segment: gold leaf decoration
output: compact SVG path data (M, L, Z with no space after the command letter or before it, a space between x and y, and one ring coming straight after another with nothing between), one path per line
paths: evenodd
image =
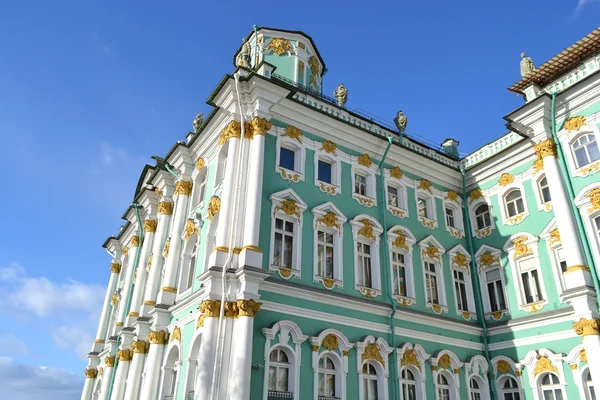
M336 155L335 154L337 147L333 142L326 140L322 142L320 150L332 154Z
M170 334L171 339L170 340L171 342L176 340L180 342L181 342L181 331L179 327L175 327L171 335Z
M367 345L362 355L361 360L364 363L366 360L371 359L378 361L383 365L385 366L385 362L382 357L379 347L376 344L372 343L368 345Z
M98 370L94 369L85 369L84 372L86 378L89 379L94 379L96 378L98 374Z
M533 370L534 377L544 372L553 372L558 373L558 371L557 367L553 366L551 362L548 358L544 356L540 356L537 361L536 364L534 371Z
M190 196L192 192L193 184L194 183L191 181L180 180L176 182L175 191L175 195L179 195Z
M218 317L220 312L221 301L219 300L204 300L200 303L199 308L200 312L205 316L203 317Z
M438 365L445 369L448 369L451 365L451 361L449 355L446 353L440 357L438 361Z
M543 160L544 157L548 156L552 156L557 157L557 150L556 143L551 139L546 139L533 146L536 155L538 159Z
M302 139L301 139L303 135L301 130L293 126L287 126L283 135L282 133L282 137L289 137L289 138L297 140L301 145L302 143Z
M158 206L158 212L163 215L167 215L170 216L173 214L173 210L174 206L173 202L160 202Z
M449 190L445 198L446 200L453 201L457 203L459 203L459 196L457 192L453 190Z
M163 251L163 257L166 258L168 257L170 246L170 239L167 239L165 243L165 245Z
M503 360L499 360L497 363L496 367L498 372L504 375L508 374L512 369L510 365L507 361Z
M591 335L595 336L600 335L600 320L596 319L587 319L581 318L578 322L574 322L573 325L576 334L584 337Z
M533 169L535 174L540 173L538 172L543 171L544 167L544 164L543 159L538 158L538 159L535 160L532 166Z
M419 182L418 189L422 189L432 193L431 186L432 188L432 185L430 181L425 179L421 179Z
M114 308L119 302L120 301L118 295L115 293L112 294L111 303Z
M430 244L427 248L422 250L422 254L430 258L437 259L439 258L440 254L439 255L440 250L436 247L435 246Z
M495 263L499 262L499 258L498 257L494 257L491 253L486 253L481 255L480 260L480 265L484 267L486 267L490 266Z
M338 220L337 216L334 212L330 211L328 211L322 216L317 218L316 221L317 223L321 223L329 227L336 227L340 232L341 230L341 226L338 222Z
M257 136L261 136L265 137L267 133L272 127L273 123L261 117L255 117L250 123L250 128L247 137L251 139Z
M322 280L324 286L328 289L332 289L335 283L336 282L332 279L323 277Z
M198 233L198 230L193 220L189 219L188 219L186 223L185 232L184 236L186 241L193 235Z
M202 170L205 166L205 159L204 159L200 157L197 160L196 165L196 169L198 170Z
M401 361L401 366L403 366L412 365L416 367L421 371L421 366L418 360L416 352L414 350L410 349L411 350L406 350L403 354Z
M232 120L221 132L219 139L219 144L222 145L226 143L229 139L234 138L240 139L241 135L241 123L238 121Z
M334 350L339 348L338 337L334 334L329 334L324 339L323 338L322 345L330 351Z
M390 176L397 179L401 179L403 177L403 173L400 168L401 167L396 166L389 170Z
M524 255L532 252L532 250L524 242L528 239L527 236L520 236L516 238L512 241L512 242L515 248L514 257L515 258L521 255Z
M167 344L169 333L165 331L161 330L159 331L151 331L148 335L148 340L149 338L151 344L158 344L162 345Z
M144 221L143 226L145 231L148 232L152 233L156 232L157 224L157 220L154 220L148 219Z
M597 210L600 210L600 188L596 188L589 191L585 194L585 198L591 199L590 200L591 206L588 210L588 214L591 214Z
M372 163L372 161L367 153L362 155L357 158L358 165L359 164L368 168L371 167Z
M211 222L217 214L219 212L221 204L221 200L220 198L216 196L212 196L208 206L208 217Z
M131 246L136 247L138 247L140 243L140 237L136 235L131 237L130 242Z
M458 265L458 266L468 268L468 263L466 255L461 253L457 253L452 259L453 264Z
M477 188L473 190L469 193L470 203L471 201L471 203L476 200L484 197L482 192L481 189Z
M317 75L319 74L319 64L318 59L314 56L310 56L308 61L312 74Z
M374 240L376 240L376 238L374 234L374 226L370 220L367 219L363 219L359 221L363 224L363 227L358 230L358 235Z
M582 349L579 357L581 362L588 362L586 351L585 349Z
M586 126L587 125L585 116L574 116L567 120L564 124L563 128L565 129L569 132L574 131L579 131L582 126Z
M503 173L498 181L498 184L503 187L504 187L514 182L514 176L508 173Z
M399 229L392 232L397 235L397 237L392 244L396 247L408 250L408 247L406 243L406 236L405 232Z
M279 272L282 277L287 279L288 278L291 276L292 270L293 269L283 267L279 267Z
M110 265L110 269L112 273L119 274L121 270L122 265L119 263L111 263Z
M556 244L560 244L561 242L560 232L559 232L558 228L553 229L555 230L550 231L550 238L549 236L550 242L550 246L554 246Z
M238 314L240 317L245 316L254 318L259 311L263 303L256 302L255 300L237 299L236 303L238 310Z
M285 214L290 215L295 215L297 218L299 222L300 220L301 215L301 211L298 206L296 201L292 199L284 199L282 202L275 207L274 214L280 210L284 212Z
M282 38L273 38L267 47L267 49L271 49L279 56L280 56L291 51L292 47L290 42L286 39Z

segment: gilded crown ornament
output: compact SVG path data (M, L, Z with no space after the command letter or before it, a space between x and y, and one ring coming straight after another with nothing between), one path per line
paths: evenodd
M336 155L335 154L337 147L333 142L325 140L325 141L322 142L320 150L332 154Z
M565 129L569 132L574 131L579 131L582 126L586 126L587 125L585 116L574 116L567 120L564 124L563 128Z
M267 47L267 49L271 49L275 52L274 53L280 56L286 53L291 53L292 47L290 41L286 39L282 38L273 38Z
M403 249L408 250L408 247L406 243L406 236L405 232L399 229L392 232L397 235L396 239L394 240L393 245L398 248L402 248Z
M374 234L374 226L370 220L366 219L361 219L363 220L358 221L364 225L360 228L357 233L362 236L368 238L372 240L376 240L376 238Z
M191 181L180 180L176 182L175 191L175 195L179 195L190 196L192 192L193 184L194 183Z
M326 348L327 348L328 352L339 348L338 337L334 334L329 334L323 339L321 345Z
M289 137L289 138L297 140L301 145L302 143L302 139L301 139L303 135L301 130L293 126L287 126L284 131L284 132L281 137Z
M400 167L397 166L390 169L390 176L396 179L402 179L403 175L402 171L401 171Z

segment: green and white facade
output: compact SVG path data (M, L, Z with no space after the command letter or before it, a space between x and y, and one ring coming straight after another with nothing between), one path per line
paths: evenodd
M600 344L597 295L600 252L600 43L595 33L596 47L576 65L562 70L542 65L534 77L512 86L526 97L525 104L505 117L510 133L459 160L456 140L446 139L441 150L433 149L396 130L343 108L321 93L325 64L311 38L300 32L260 28L249 34L250 54L236 53L236 71L222 79L208 100L214 108L197 133L188 134L187 142L178 142L156 166L146 166L135 191L135 203L124 212L125 225L103 245L111 255L110 278L96 340L90 353L82 399L253 399L369 400L374 399L594 399L592 379L600 383Z

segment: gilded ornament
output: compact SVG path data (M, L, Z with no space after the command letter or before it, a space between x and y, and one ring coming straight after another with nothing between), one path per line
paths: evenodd
M508 219L506 222L507 224L512 225L522 222L525 216L524 214L520 214L516 216Z
M538 158L538 159L535 160L532 166L533 169L535 174L536 174L543 170L544 168L544 164L543 159Z
M556 244L560 244L561 242L560 232L559 232L558 228L553 229L555 230L550 231L550 237L549 235L550 242L550 246L552 246Z
M120 362L130 362L132 357L132 351L128 349L123 349L125 350L120 350L117 352L117 356Z
M495 263L499 262L499 257L495 257L490 253L486 253L480 256L480 265L484 267L486 267L490 266Z
M336 186L328 184L326 184L323 182L319 181L320 186L320 190L325 193L329 195L329 194L334 195L336 194L337 188Z
M292 272L292 269L283 267L279 267L279 273L282 277L286 279L290 277Z
M193 182L191 181L180 180L176 182L175 190L174 194L177 195L191 196L193 186Z
M267 49L271 49L279 56L283 55L284 53L288 53L291 51L292 47L290 41L286 39L282 38L273 38L267 47Z
M199 308L200 312L206 317L219 317L221 302L220 300L204 300L200 303Z
M136 247L138 247L140 243L140 237L138 236L132 236L130 242L131 246Z
M319 64L318 59L314 56L310 56L308 61L309 65L310 68L313 75L318 75L319 73Z
M156 232L157 224L157 220L154 220L148 219L143 222L144 231L152 233Z
M329 227L336 227L339 231L341 230L341 226L338 222L337 216L334 212L330 211L328 211L322 216L317 218L316 221L317 223L321 223Z
M179 327L175 327L173 331L170 335L170 342L177 340L177 341L181 342L181 331Z
M234 138L240 139L241 135L241 123L237 121L232 120L221 132L219 139L219 144L222 145L226 143L229 139Z
M592 335L596 336L600 335L600 319L587 319L581 318L579 322L574 322L573 325L576 334L583 337Z
M591 206L588 210L588 214L591 214L597 210L600 210L600 188L596 188L589 191L585 194L585 197L590 199Z
M96 378L98 374L98 370L94 369L85 369L84 372L86 378L89 379L94 379Z
M286 169L282 167L280 167L280 171L282 178L286 179L287 180L292 181L296 183L299 181L300 177L300 175L296 173L290 173L286 172Z
M232 302L228 301L225 304L224 312L224 316L227 318L234 318L238 316L238 310L236 302Z
M318 352L320 348L320 345L312 345L312 351L314 352Z
M522 371L517 371L516 370L515 375L520 377L521 375L522 377Z
M162 190L160 188L156 187L155 188L154 190L157 195L162 196L163 194Z
M299 222L300 220L301 215L301 211L298 206L296 201L292 199L284 199L282 202L275 207L274 214L278 211L280 210L284 212L288 215L295 215L297 218Z
M384 366L385 366L385 362L382 357L379 347L376 344L372 343L368 345L367 345L363 352L361 359L362 364L363 363L367 360L372 359L378 361Z
M512 368L508 362L504 360L499 360L497 363L496 367L498 372L504 375L508 374L512 369Z
M363 219L359 221L363 224L363 227L358 231L358 235L368 238L372 240L376 240L376 238L374 234L374 227L372 223L367 219Z
M371 207L375 205L375 203L373 199L366 197L361 196L356 194L353 194L354 197L360 204L364 206Z
M299 42L299 40L297 43L299 48L305 49L305 44L303 42Z
M430 244L427 248L422 250L422 255L426 256L433 259L438 259L440 256L440 250L436 247L435 246Z
M338 337L334 334L329 334L323 339L321 344L330 351L339 348Z
M438 361L438 365L445 369L447 369L451 366L451 362L450 358L448 354L444 354L444 355L440 357Z
M110 357L106 357L104 361L105 361L105 365L108 367L114 367L115 357L113 356L108 356Z
M436 314L440 314L441 312L441 306L438 304L434 304L432 305L432 309Z
M149 348L149 342L141 340L137 341L133 341L131 344L131 350L132 350L134 354L144 354L148 352Z
M468 263L466 255L459 253L457 253L452 259L453 264L461 267L468 268Z
M282 133L282 137L289 137L289 138L297 140L301 145L302 143L302 139L301 139L303 135L300 129L297 128L293 126L287 126L283 135Z
M418 189L422 189L432 193L431 186L432 188L432 184L429 180L423 179L421 179L419 182Z
M558 371L557 367L553 366L551 362L548 358L544 356L539 356L535 368L533 372L534 376L535 377L541 373L546 372L553 372L558 373Z
M546 139L533 146L536 155L538 159L543 159L544 157L551 156L557 157L557 150L556 143L551 139Z
M372 161L369 156L368 154L364 154L360 156L357 159L358 164L362 165L368 168L371 167L372 163Z
M104 371L103 367L99 367L98 370L98 375L101 376L103 375L103 369Z
M196 327L196 329L200 328L204 326L204 315L200 314L197 320Z
M136 268L134 272L133 282L135 283L137 278L138 268Z
M155 344L164 345L168 342L169 333L166 331L161 330L159 331L151 331L148 335L148 340L149 338L151 344Z
M407 250L408 250L408 247L406 243L406 236L405 232L399 229L392 232L397 235L397 236L393 243L393 246Z
M457 192L453 190L449 190L445 198L446 200L453 201L457 203L459 203L459 196Z
M211 222L217 214L219 212L221 204L221 200L220 198L216 196L212 196L208 206L208 217Z
M424 217L420 217L419 220L421 224L429 229L434 229L435 227L435 221L429 219Z
M574 116L576 117L572 117L565 122L563 128L568 130L568 132L575 131L579 131L582 126L586 126L587 125L585 116Z
M503 314L503 312L501 311L496 311L491 313L492 318L497 321L501 319Z
M200 157L198 157L196 164L196 169L200 171L201 170L205 167L205 159Z
M515 248L514 255L513 257L515 258L519 256L527 254L532 252L532 250L524 242L528 239L527 236L519 236L512 241L513 245Z
M389 170L390 176L396 179L401 179L403 176L403 174L400 168L401 167L396 166Z
M456 368L452 371L456 374L459 374L460 373L460 369L458 368Z
M577 265L573 265L568 267L564 272L564 273L568 273L580 271L585 271L590 272L590 268L584 265L578 264Z
M524 309L529 313L534 313L540 311L543 307L543 302L538 302L526 306Z
M110 269L112 273L119 274L121 270L122 265L119 263L111 263L110 265Z
M469 194L470 201L471 203L476 200L484 197L483 193L480 188L475 188L477 189L472 190Z
M298 64L299 77L302 78L304 74L305 63L303 61L299 61ZM300 42L298 43L298 47L303 48L304 48L304 44Z
M188 219L186 223L185 231L184 235L186 242L190 237L195 234L198 234L198 230L193 220L189 219Z
M401 361L401 366L403 366L412 365L416 367L421 371L421 366L418 360L417 355L415 351L411 349L404 351Z
M332 279L328 278L323 277L325 278L322 278L323 285L328 289L332 289L335 283L336 282Z
M111 303L114 308L119 302L119 298L117 294L115 293L113 293L112 296Z
M159 202L158 208L158 212L163 215L172 216L173 212L173 208L174 206L173 202L166 202L162 201L164 202Z
M577 370L578 367L577 364L569 364L570 368L573 370Z
M462 314L463 318L468 321L471 319L471 313L466 311L463 311Z
M238 299L236 302L239 312L239 317L245 316L254 318L259 311L262 305L262 303L257 302L253 299L249 300L242 299Z
M337 147L333 142L326 140L322 142L320 150L332 154L336 155L335 154Z
M343 350L342 352L343 356L348 357L349 355L349 350Z
M153 259L153 255L151 254L149 257L149 259L147 265L147 271L149 272L151 269Z
M579 357L581 362L588 362L586 351L585 349L581 349Z
M168 257L170 246L170 239L167 239L165 243L165 245L163 251L163 255L166 259Z
M129 251L129 247L125 247L123 250L123 256L127 256Z
M267 133L272 127L273 123L261 117L255 117L249 124L250 129L244 136L252 140L257 135L265 137Z
M167 292L175 294L177 293L177 289L176 287L164 286L160 289L162 290L160 291Z
M364 287L360 289L360 293L364 296L368 298L374 298L377 296L377 292L375 290L368 288L364 288Z
M498 184L503 187L508 185L514 182L514 176L508 173L503 173L498 181Z

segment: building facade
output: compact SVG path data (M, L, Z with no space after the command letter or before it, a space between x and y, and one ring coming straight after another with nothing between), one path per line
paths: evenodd
M505 117L508 134L460 159L456 141L447 139L440 150L419 142L405 132L406 120L400 112L395 127L343 107L349 93L341 84L333 98L321 94L325 64L311 38L301 32L260 28L253 30L233 58L237 70L221 80L207 102L215 108L206 119L198 117L186 142L179 142L153 166L145 166L119 234L103 243L111 256L110 277L96 339L89 354L82 400L182 399L323 400L595 399L593 380L600 383L600 344L597 295L600 249L600 28L536 69L531 69L509 89L524 96L526 103Z

